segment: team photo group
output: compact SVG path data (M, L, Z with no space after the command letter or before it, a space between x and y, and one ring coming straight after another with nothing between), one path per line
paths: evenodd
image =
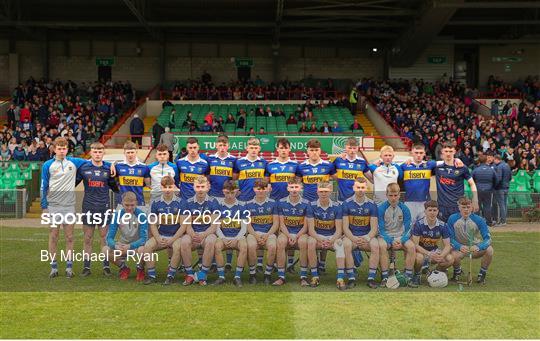
M129 280L132 266L136 267L135 280L145 285L223 285L231 276L233 285L241 287L246 279L251 284L263 283L271 286L295 285L299 273L299 286L316 288L326 270L327 251L333 251L335 256L336 285L339 290L351 289L360 284L373 288L419 287L423 277L431 287L444 287L450 282L472 284L471 259L481 258L475 282L483 285L494 253L488 223L478 214L479 202L477 187L470 171L455 155L456 147L453 141L444 142L440 161L426 161L424 144L413 144L410 159L400 164L394 162L395 153L391 146L380 148L380 159L371 164L361 157L357 137L347 139L343 153L332 161L321 159L321 143L313 138L306 145L307 160L299 163L290 159L291 145L285 137L277 139L275 160L266 160L260 154L260 142L255 136L248 139L244 157L230 155L228 136L219 135L214 153L200 153L198 140L193 137L186 139L185 153L173 162L167 146L157 145L156 162L147 165L137 158L137 144L128 141L124 145L124 161L113 163L103 161L105 146L99 142L90 145L90 160L68 157L68 141L60 136L54 141L55 157L43 164L41 192L42 223L49 225L48 261L51 267L49 278L59 277L60 253L65 254L65 276L73 278L74 255L80 251L83 255L82 277L93 275L91 262L99 259L104 277L112 277L111 264L118 268L118 278ZM68 216L76 214L76 187L81 182L85 185L82 204L83 250L73 250L78 234ZM93 250L94 234L97 229L101 242L101 250ZM66 250L59 250L60 230L64 231ZM367 263L367 280L358 278L363 263ZM498 207L499 219L504 222L505 207ZM465 196L465 182L470 186L472 197ZM167 270L155 270L158 263L167 264ZM432 175L436 182L436 192L430 190ZM149 203L142 191L150 187ZM395 267L398 260L403 266L402 272ZM462 260L468 260L468 269L462 265Z

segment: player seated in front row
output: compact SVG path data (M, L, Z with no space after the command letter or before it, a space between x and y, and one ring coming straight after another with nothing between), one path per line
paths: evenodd
M420 280L421 272L427 270L431 264L437 264L437 270L445 272L452 265L454 260L451 252L452 248L450 242L449 234L447 224L437 218L439 213L438 202L431 200L424 203L425 210L422 218L418 219L414 225L412 231L412 239L415 245L416 251L415 274L413 278L414 284L420 285ZM442 248L440 247L439 242L442 238Z
M236 181L231 180L227 180L223 187L224 199L220 202L221 222L216 231L218 238L215 245L215 260L217 264L218 279L214 282L217 286L225 283L225 273L223 253L224 250L238 250L236 269L233 282L238 288L242 286L241 276L245 264L247 260L247 244L245 235L247 229L245 219L249 219L245 213L245 203L237 200L239 190Z
M103 252L109 261L112 259L113 263L120 268L119 277L123 280L127 280L131 271L126 264L126 256L135 257L136 253L141 260L144 253L144 245L147 240L148 232L148 226L146 214L141 209L137 207L137 196L132 192L125 192L122 197L122 205L120 210L115 213L107 235L107 245L103 247ZM144 270L139 263L137 266L137 280L140 281L144 280Z
M307 282L307 273L308 261L307 252L308 230L307 219L308 213L311 209L310 204L301 198L301 192L303 187L301 179L297 177L293 177L288 181L287 189L289 196L281 200L278 205L278 210L280 222L280 232L278 237L277 256L278 278L272 285L279 286L285 284L285 265L287 258L287 250L299 250L300 273L301 279Z
M162 178L160 192L162 194L161 198L152 202L151 209L151 213L157 216L157 223L150 224L150 232L151 238L146 242L144 250L147 259L152 259L148 256L156 251L167 249L172 249L172 254L171 263L177 263L180 256L180 245L178 242L185 231L185 227L182 224L181 216L183 208L180 199L175 195L178 190L175 184L175 180L171 176L167 175ZM143 284L151 284L156 282L156 278L155 261L151 260L146 262L147 272L147 278ZM176 271L176 267L169 267L168 272L167 279L164 284L168 284Z
M317 250L332 250L336 252L337 275L337 287L341 290L346 289L344 278L345 256L342 238L342 210L341 205L329 199L332 192L332 183L326 181L317 183L317 192L319 199L311 205L311 209L308 213L308 226L310 236L308 240L308 258L312 276L310 287L317 287L320 283L318 271ZM304 278L300 283L303 287L308 285L307 281Z
M473 203L468 197L463 197L458 200L459 213L454 214L449 217L448 222L451 244L453 248L452 255L454 259L454 272L451 280L455 281L459 281L462 274L461 261L464 257L469 256L473 258L481 258L481 267L477 279L477 283L485 284L486 273L493 257L494 250L491 244L491 237L488 226L483 218L476 214L472 213L473 207Z
M266 250L266 267L264 273L264 283L267 285L271 284L271 274L273 270L276 256L277 242L276 233L279 226L279 218L277 210L277 203L268 197L271 189L268 180L264 179L256 179L254 186L255 198L246 203L246 208L250 213L251 220L247 225L248 236L247 237L249 272L250 275L249 280L249 284L257 284L256 276L257 250Z
M379 262L379 243L377 238L378 230L377 226L378 222L378 213L376 204L364 195L368 191L367 181L363 176L355 179L353 186L354 196L346 200L343 204L343 231L344 235L343 240L346 259L346 267L348 278L348 288L353 288L355 285L355 278L353 254L353 250L361 250L370 252L367 285L374 289L378 287L375 278Z
M409 287L418 287L412 282L413 270L416 256L414 243L410 240L411 218L409 209L405 204L399 201L400 197L400 186L396 183L391 183L387 185L386 196L388 200L380 204L378 208L378 213L380 256L380 262L382 277L381 286L385 286L388 278L389 261L388 250L393 253L399 250L404 251L405 257L405 268L404 273L408 280Z
M186 201L185 208L191 215L187 220L186 234L181 238L181 244L182 260L185 268L186 274L184 285L190 285L197 279L200 285L206 285L207 274L211 266L214 257L216 238L215 233L219 224L218 213L220 209L217 199L209 197L210 183L206 176L198 175L193 184L195 195ZM194 277L192 266L192 250L202 250L202 255L201 270Z

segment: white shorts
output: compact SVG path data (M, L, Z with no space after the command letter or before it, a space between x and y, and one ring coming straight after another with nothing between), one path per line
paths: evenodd
M409 208L411 216L411 226L413 226L415 222L419 219L423 218L425 215L425 208L424 206L425 202L412 202L408 201L410 202L405 202L405 205Z
M53 228L57 228L63 224L73 224L77 223L77 218L75 214L75 206L49 206L48 209L51 221L53 222L55 226L50 226Z

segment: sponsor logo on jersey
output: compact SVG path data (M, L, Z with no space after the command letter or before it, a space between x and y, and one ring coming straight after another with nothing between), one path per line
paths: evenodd
M295 177L295 174L293 173L275 173L270 175L270 181L271 183L280 182L288 182Z
M359 170L352 170L338 169L336 174L338 179L353 180L357 179L355 178L363 177L363 172Z
M130 176L120 176L119 179L119 184L122 186L140 186L140 187L144 186L144 180L142 177Z
M248 170L241 170L239 173L239 175L238 179L241 180L251 179L264 178L264 172L266 172L262 169L250 169Z
M232 167L224 167L218 166L214 166L210 168L210 175L213 176L223 176L232 177L233 175L233 171Z
M329 181L330 177L328 174L326 175L306 175L302 177L303 182L306 184L314 184L319 183L325 181Z
M429 170L408 170L404 172L404 181L408 180L423 179L430 179L431 177L431 171Z

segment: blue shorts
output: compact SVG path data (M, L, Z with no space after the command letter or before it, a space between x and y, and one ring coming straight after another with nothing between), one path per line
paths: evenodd
M451 215L459 212L459 209L456 202L456 205L454 206L439 206L439 219L446 223Z

